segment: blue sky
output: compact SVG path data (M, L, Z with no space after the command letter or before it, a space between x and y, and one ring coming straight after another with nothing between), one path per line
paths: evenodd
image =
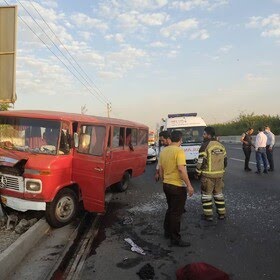
M75 72L23 8L21 4L27 9L48 34L60 47L61 51L66 52L54 35L49 30L33 7L38 10L67 49L76 59L107 99L101 102L81 84L26 26L19 18L18 25L17 99L14 109L42 109L75 112L81 112L81 106L86 104L87 114L106 115L106 101L112 102L112 116L143 122L153 129L159 121L169 113L198 112L208 123L228 121L244 112L262 114L279 114L280 97L279 92L280 54L280 0L190 0L186 1L154 0L54 1L19 1L19 14L32 28L37 35ZM11 5L17 2L8 1ZM0 4L6 4L0 0Z

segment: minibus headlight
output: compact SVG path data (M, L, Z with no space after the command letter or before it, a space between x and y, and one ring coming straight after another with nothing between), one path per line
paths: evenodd
M33 179L35 180L26 180L25 187L26 191L29 192L33 192L37 193L41 192L42 188L42 184L41 180L37 180Z

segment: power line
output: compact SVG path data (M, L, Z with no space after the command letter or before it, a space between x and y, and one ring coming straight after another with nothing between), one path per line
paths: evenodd
M56 38L61 45L65 50L70 57L72 58L79 68L86 76L95 87L101 95L105 98L108 103L110 103L109 99L104 95L94 82L88 75L85 71L80 65L75 58L68 50L63 43L50 26L46 21L38 10L33 4L31 0L29 0L29 2L34 9L47 26L52 33Z
M24 19L19 15L18 16L21 20L35 36L41 41L54 56L63 64L66 68L81 84L94 96L101 102L107 105L108 103L101 99L99 96L92 92L90 88L82 81L81 80L68 66L45 42L41 39L39 35L36 34L36 33ZM6 0L2 0L7 4L8 7L9 5L9 4Z
M75 65L70 61L60 49L54 41L50 37L40 25L37 21L29 12L20 1L18 1L19 3L22 7L28 14L33 20L44 34L45 34L55 47L62 55L71 65L74 69L84 80L91 88L91 86L90 84L77 69ZM108 101L95 90L93 89L96 93L101 99L104 99L105 103L108 103Z

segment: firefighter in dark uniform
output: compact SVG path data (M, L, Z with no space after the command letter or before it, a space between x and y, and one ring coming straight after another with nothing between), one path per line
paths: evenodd
M215 131L213 127L205 127L203 135L204 141L199 151L199 155L196 172L197 172L197 177L200 177L201 181L201 189L203 210L204 218L209 221L213 221L213 196L216 207L219 219L224 219L226 211L225 206L225 202L223 192L224 184L224 180L223 180L225 169L227 165L227 159L226 150L224 146L219 142L215 138Z
M245 157L245 163L244 170L247 171L251 171L250 167L249 169L249 164L251 153L251 148L255 146L253 145L252 140L252 135L254 131L254 129L252 128L248 128L248 130L244 133L242 134L241 139L240 139L243 144L242 143L243 150Z

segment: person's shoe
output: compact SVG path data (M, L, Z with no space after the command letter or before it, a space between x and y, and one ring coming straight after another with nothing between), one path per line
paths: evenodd
M188 242L181 240L171 240L170 244L171 248L172 246L177 247L187 247L191 246L190 242Z
M268 174L268 171L266 170L263 171L264 174Z
M252 169L248 168L243 169L247 172L248 172L252 171Z
M225 215L220 215L219 214L218 219L223 220L225 219Z
M204 218L207 222L208 221L212 222L213 221L213 217L211 216L204 216Z
M261 172L260 171L256 171L255 174L259 174L260 176Z
M269 172L273 172L275 170L270 168L268 170Z
M169 233L165 231L164 234L165 239L169 239L171 237Z

